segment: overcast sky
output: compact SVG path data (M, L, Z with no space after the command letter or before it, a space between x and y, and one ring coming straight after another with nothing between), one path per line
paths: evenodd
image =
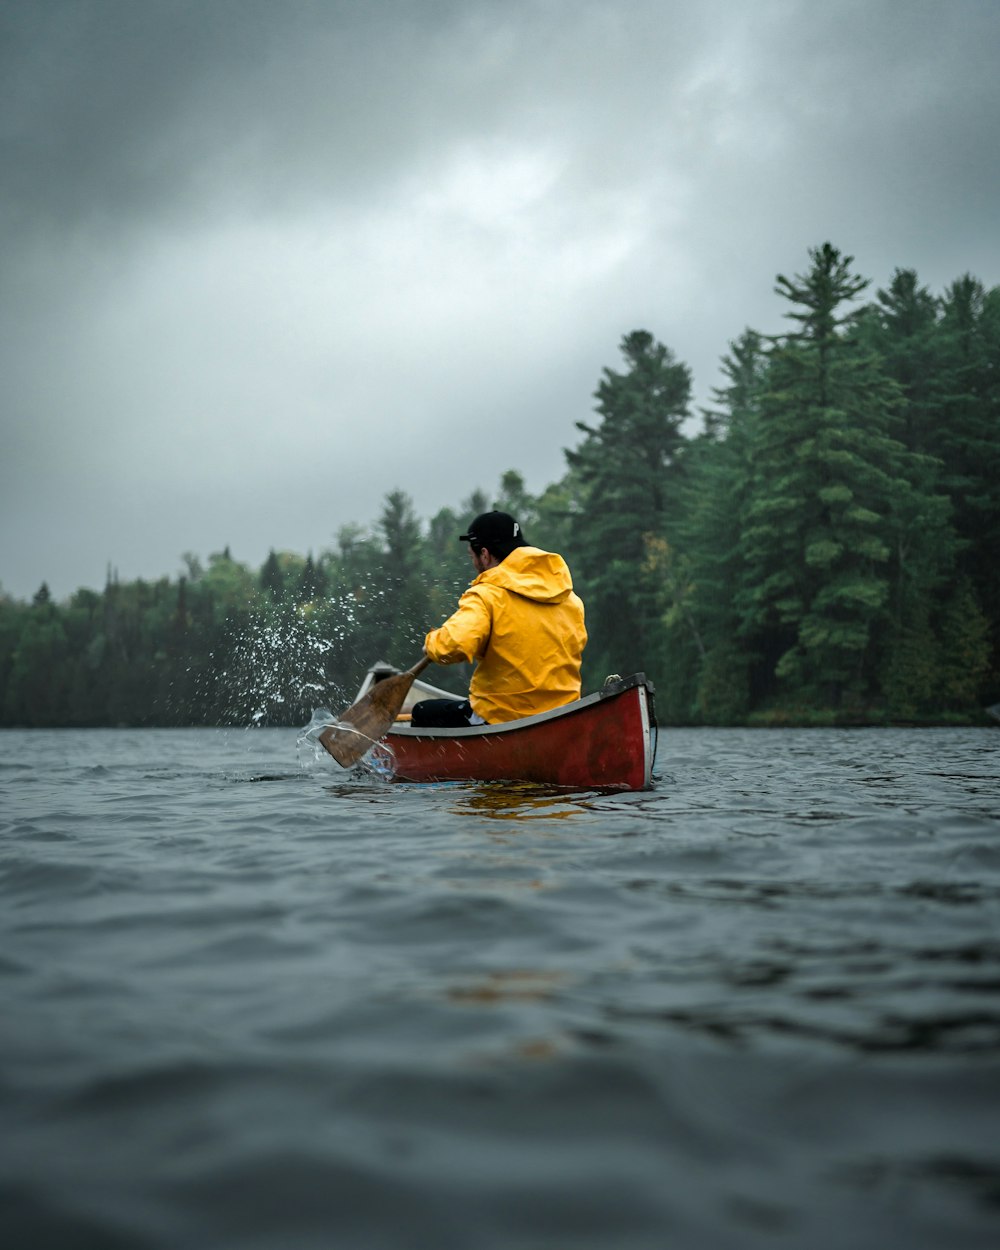
M271 548L319 552L346 522L374 523L387 490L405 488L425 518L517 467L534 491L561 476L603 367L618 368L621 336L644 327L692 367L697 400L706 401L728 343L747 326L774 333L783 323L774 277L808 268L807 249L830 239L877 287L908 266L936 293L967 271L991 287L1000 281L1000 0L32 0L0 0L0 585L25 598L45 579L60 599L82 584L101 589L109 561L124 579L178 574L182 553L222 550L257 566Z

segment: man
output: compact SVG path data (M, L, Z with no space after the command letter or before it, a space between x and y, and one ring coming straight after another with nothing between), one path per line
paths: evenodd
M413 726L457 727L472 724L505 722L555 708L581 697L581 656L587 640L582 600L573 592L571 575L563 557L528 545L516 520L507 513L494 511L477 516L460 540L467 543L477 576L461 597L457 610L441 627L426 634L425 651L433 662L443 664L471 661L476 663L468 700L426 700L412 708Z

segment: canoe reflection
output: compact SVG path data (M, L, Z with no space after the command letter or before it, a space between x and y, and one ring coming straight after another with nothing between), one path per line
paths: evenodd
M548 1000L565 982L568 976L561 972L524 969L513 969L488 972L449 987L446 995L453 1001L471 1005L489 1005L502 1002L531 1002Z
M464 789L455 796L455 803L450 810L455 815L475 815L497 820L511 821L547 819L552 820L565 820L580 816L585 811L572 792L527 784L496 783Z

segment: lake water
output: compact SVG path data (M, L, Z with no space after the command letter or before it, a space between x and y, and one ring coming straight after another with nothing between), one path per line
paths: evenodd
M328 1248L700 1250L722 1247L986 1248L1000 1246L1000 732L985 730L662 731L654 791L613 796L467 784L408 786L347 774L297 748L294 730L7 732L0 735L0 1226L11 1249Z

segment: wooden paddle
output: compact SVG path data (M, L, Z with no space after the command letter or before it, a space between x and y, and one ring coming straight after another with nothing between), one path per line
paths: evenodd
M323 730L319 736L319 741L332 757L344 768L352 767L378 741L386 734L396 717L417 675L432 662L425 654L414 666L407 670L376 682L364 696L342 713L337 723Z

